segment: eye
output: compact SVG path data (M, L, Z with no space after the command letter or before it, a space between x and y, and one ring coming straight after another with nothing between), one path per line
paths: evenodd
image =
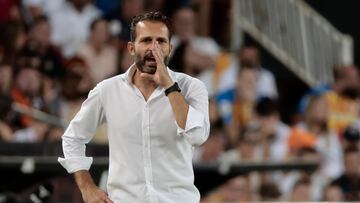
M164 39L159 39L157 40L159 44L167 43L166 42L166 40Z
M151 38L143 38L141 41L141 42L150 43L152 42Z

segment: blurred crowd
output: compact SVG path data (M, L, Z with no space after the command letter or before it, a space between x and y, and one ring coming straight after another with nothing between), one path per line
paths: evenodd
M134 61L125 48L130 38L130 23L133 16L149 10L160 10L171 18L173 26L172 51L169 61L169 67L174 70L186 73L203 81L208 90L210 99L209 106L211 129L208 141L203 145L195 149L194 163L209 163L216 162L224 165L240 163L244 161L262 161L281 162L289 160L310 161L318 163L318 168L312 172L295 171L254 172L232 178L203 197L203 201L215 202L230 201L360 201L360 101L360 77L359 68L354 65L342 65L334 64L333 72L334 80L320 86L311 87L299 102L297 116L291 123L284 123L280 117L281 106L277 102L282 95L278 94L276 77L262 62L262 54L259 48L253 45L244 45L236 51L229 51L226 46L210 35L213 15L220 15L211 8L213 0L104 0L98 1L81 0L0 0L0 142L42 143L58 142L67 125L77 112L88 93L98 82L125 71ZM100 126L92 142L106 144L106 126ZM224 36L229 29L224 24L223 28Z

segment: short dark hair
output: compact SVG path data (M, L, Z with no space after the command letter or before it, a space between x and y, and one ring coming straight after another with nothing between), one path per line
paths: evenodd
M159 12L158 12L150 11L152 12L147 12L143 14L133 17L132 20L130 30L130 38L132 42L134 42L136 38L136 26L139 22L146 21L160 22L166 25L167 28L169 33L169 41L171 38L172 34L172 30L170 22L167 16L164 15Z

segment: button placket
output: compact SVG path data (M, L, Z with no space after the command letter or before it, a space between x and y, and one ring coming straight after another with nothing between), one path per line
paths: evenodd
M143 111L143 120L142 124L143 132L143 151L144 161L145 179L147 187L151 187L152 183L152 173L151 162L150 143L150 129L149 122L150 124L149 117L149 108L148 104L149 103L145 104ZM152 190L148 189L149 192Z

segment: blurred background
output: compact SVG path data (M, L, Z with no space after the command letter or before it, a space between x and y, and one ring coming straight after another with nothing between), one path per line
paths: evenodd
M170 68L198 78L204 82L209 92L211 132L207 142L194 150L195 183L202 195L202 202L297 201L360 201L360 102L360 78L358 65L360 61L360 30L355 21L360 18L356 0L350 1L320 0L87 0L0 0L0 202L53 202L57 203L82 202L81 195L72 178L57 162L57 157L62 156L61 135L86 98L89 91L102 80L124 72L134 62L125 47L130 37L130 18L146 11L160 11L172 19L174 37L171 41L173 48L169 63ZM90 171L100 187L105 188L107 175L108 153L105 124L99 128L94 138L87 146L87 154L94 157L94 163Z

